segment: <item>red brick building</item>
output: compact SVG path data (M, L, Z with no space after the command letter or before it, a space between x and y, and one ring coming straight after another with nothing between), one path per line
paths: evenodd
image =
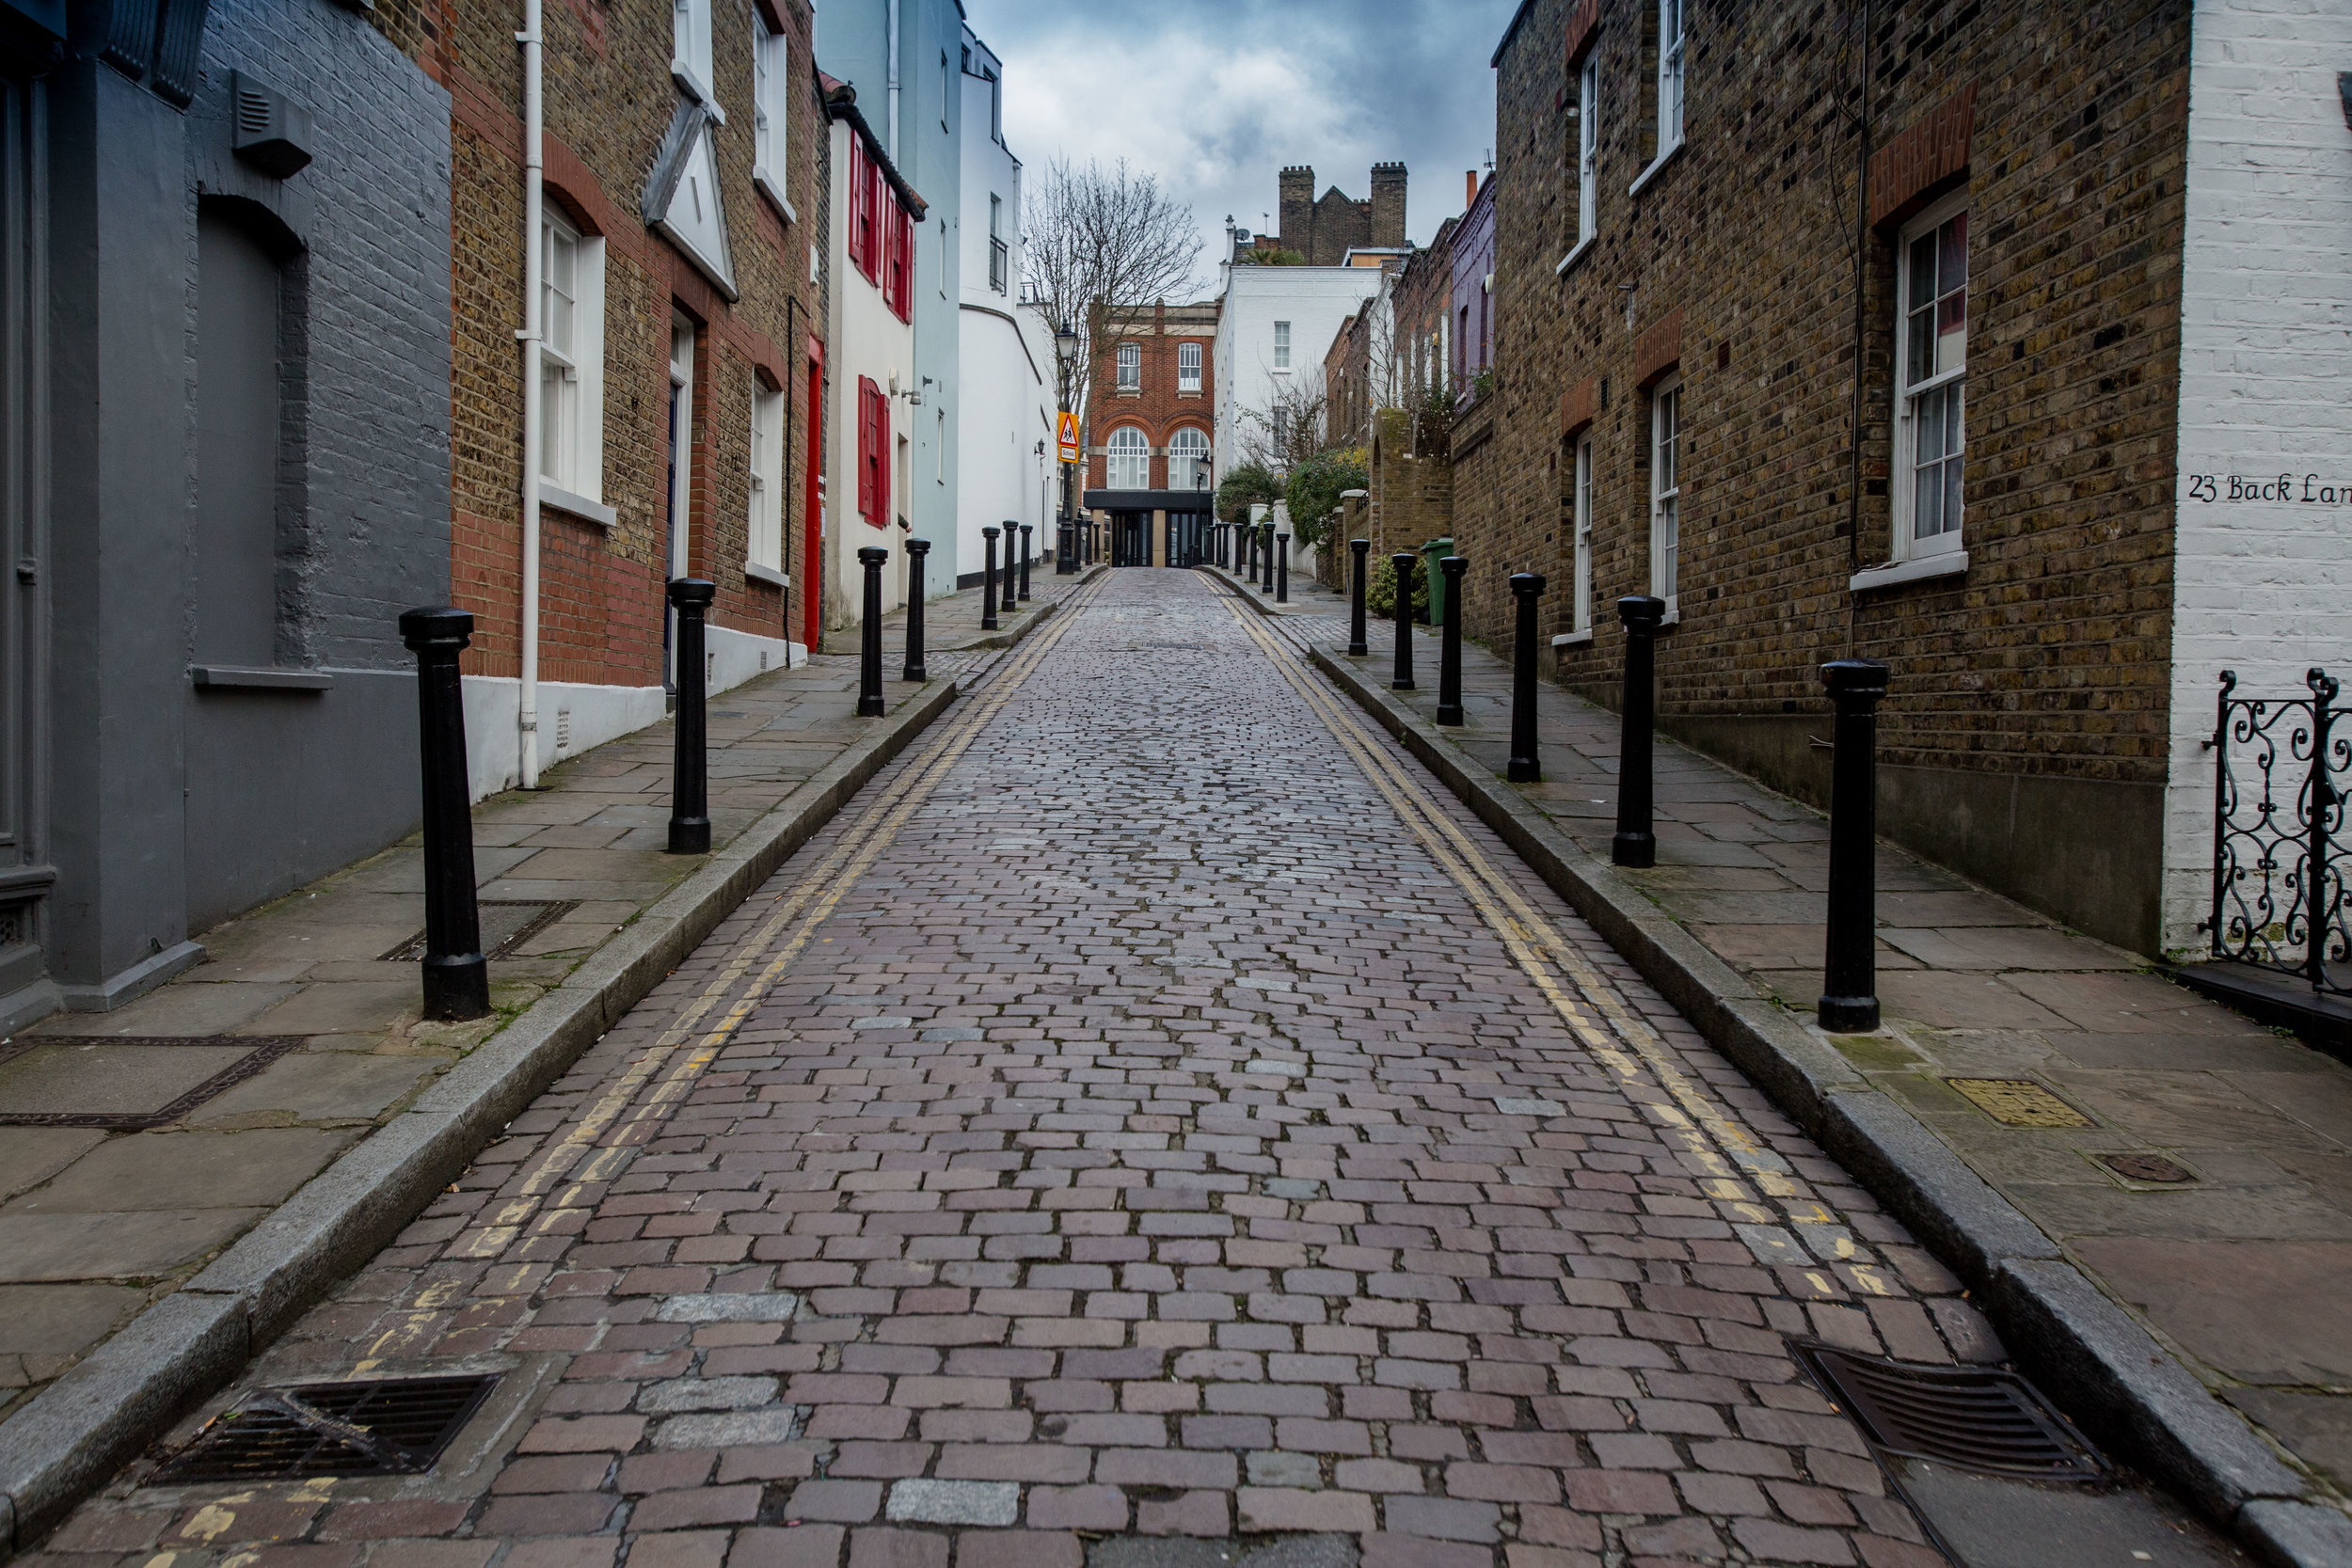
M1216 302L1173 306L1159 302L1150 306L1116 307L1107 311L1095 343L1089 388L1085 506L1106 530L1108 557L1116 564L1183 564L1202 551L1216 482L1213 445L1216 415L1214 349L1219 308Z

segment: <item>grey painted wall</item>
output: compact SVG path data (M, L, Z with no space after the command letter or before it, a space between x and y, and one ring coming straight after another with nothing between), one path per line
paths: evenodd
M104 64L72 57L52 73L56 526L53 746L57 880L46 943L53 975L85 995L204 927L398 838L416 823L415 693L393 618L449 596L449 98L354 12L326 0L215 0L205 29L200 84L184 114ZM199 626L201 472L198 411L206 389L199 210L242 224L280 257L282 330L272 518L246 535L276 543L262 570L276 601L268 634L216 642ZM234 158L230 118L230 72L246 71L311 113L313 163L281 182ZM319 691L198 689L189 671L201 658L325 671L333 684Z

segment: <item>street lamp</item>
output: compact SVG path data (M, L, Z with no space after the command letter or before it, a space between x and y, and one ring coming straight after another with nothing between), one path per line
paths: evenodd
M1057 575L1071 575L1076 571L1076 518L1072 489L1072 465L1060 459L1058 447L1061 420L1057 420L1057 463L1061 470L1061 517L1057 538ZM1071 382L1080 339L1066 318L1056 329L1055 340L1057 372L1057 403L1059 414L1066 418L1071 410Z

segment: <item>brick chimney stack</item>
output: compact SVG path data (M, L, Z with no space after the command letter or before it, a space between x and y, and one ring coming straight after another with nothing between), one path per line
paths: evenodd
M1477 171L1472 169L1466 172L1466 189L1465 211L1475 202L1477 197L1479 182Z
M1406 166L1399 163L1374 164L1371 170L1370 245L1375 247L1403 247L1406 242Z
M1278 242L1281 247L1297 251L1303 256L1311 256L1314 225L1314 172L1311 166L1289 166L1280 170L1279 186Z

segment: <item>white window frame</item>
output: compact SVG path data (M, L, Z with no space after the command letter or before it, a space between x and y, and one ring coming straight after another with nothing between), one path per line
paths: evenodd
M712 21L713 0L672 0L674 21L672 75L679 87L697 102L703 104L719 123L723 124L726 119L715 98L712 55Z
M1198 489L1200 477L1210 470L1212 447L1207 435L1196 427L1186 426L1176 431L1170 436L1167 451L1168 468L1167 489L1173 491ZM1187 461L1197 464L1197 467L1180 478L1178 465Z
M1200 343L1186 342L1178 346L1178 391L1198 393L1202 390L1202 349Z
M1593 631L1593 468L1595 451L1593 433L1588 429L1577 437L1574 452L1573 580L1574 586L1573 630L1589 640Z
M1687 444L1682 416L1682 378L1673 373L1657 383L1650 395L1650 475L1651 479L1650 593L1666 603L1665 621L1678 621L1679 547L1681 537L1682 459Z
M746 574L779 586L789 586L783 571L782 501L785 481L782 469L783 414L787 394L755 384L751 405Z
M1964 473L1965 439L1966 314L1965 229L1963 232L1963 282L1961 290L1963 319L1960 363L1913 381L1912 317L1913 247L1918 240L1934 236L1946 223L1967 214L1965 191L1934 205L1903 228L1898 248L1896 360L1895 481L1890 486L1893 503L1892 555L1895 562L1924 562L1956 555L1958 567L1964 569L1965 493L1963 489L1962 524L1947 526L1924 540L1915 536L1917 518L1916 489L1921 404L1934 397L1940 410L1946 399L1958 396L1961 405L1960 448L1934 460L1960 466ZM1940 309L1940 294L1924 308L1931 313Z
M1684 142L1687 98L1687 11L1689 0L1658 0L1658 24L1656 93L1654 103L1657 143L1653 159L1630 185L1629 194L1638 194L1681 148Z
M1109 434L1106 443L1105 488L1113 490L1148 490L1151 450L1148 437L1139 426L1122 425ZM1134 478L1135 483L1121 483L1121 478Z
M1597 235L1597 214L1598 146L1599 52L1597 44L1588 47L1578 74L1579 140L1577 162L1578 190L1578 217L1577 239L1555 270L1563 274L1589 249Z
M1292 367L1292 323L1288 321L1276 321L1273 325L1274 335L1272 370L1277 373L1290 373Z
M798 219L786 194L788 166L789 36L770 28L764 14L755 6L754 58L755 71L755 182L792 222Z
M1116 385L1118 391L1139 391L1141 383L1141 359L1140 345L1134 342L1121 342L1115 347Z
M604 341L604 243L601 237L584 234L551 202L542 209L541 349L542 382L540 477L543 498L563 509L609 525L613 519L601 504ZM567 299L562 279L567 256L571 284Z

